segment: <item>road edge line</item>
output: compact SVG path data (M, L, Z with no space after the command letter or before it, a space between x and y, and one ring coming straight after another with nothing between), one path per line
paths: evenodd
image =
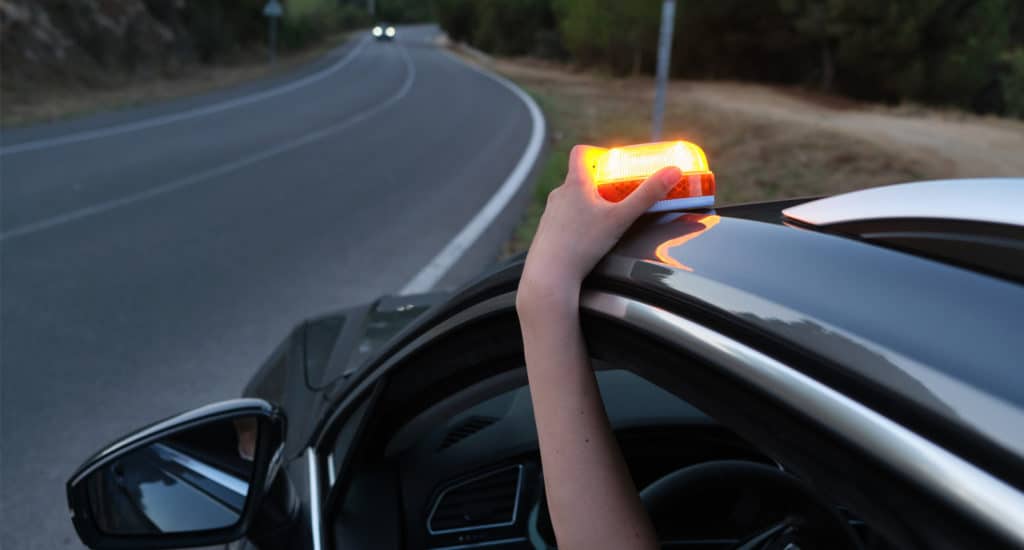
M532 97L506 78L476 65L466 62L447 50L441 51L459 63L497 82L510 91L523 102L530 114L532 128L530 138L524 151L518 162L497 191L480 210L440 252L417 273L397 294L404 295L428 292L439 282L505 209L526 182L539 157L546 133L546 121L541 110Z
M262 90L218 102L192 108L184 111L174 112L125 123L88 130L84 130L56 137L31 140L6 146L0 146L0 157L10 155L35 151L119 135L219 113L282 95L316 83L332 75L349 64L365 46L368 41L364 38L358 38L356 44L338 61L324 69L295 80Z

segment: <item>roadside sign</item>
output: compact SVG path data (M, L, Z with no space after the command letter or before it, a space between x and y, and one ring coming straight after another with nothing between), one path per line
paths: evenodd
M279 18L283 16L283 8L281 4L278 0L269 0L266 4L263 9L263 16L270 18Z

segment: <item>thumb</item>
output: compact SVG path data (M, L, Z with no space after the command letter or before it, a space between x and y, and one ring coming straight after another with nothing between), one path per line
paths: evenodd
M621 202L621 206L633 217L638 217L666 195L682 178L682 171L677 166L668 166L651 175L635 190Z

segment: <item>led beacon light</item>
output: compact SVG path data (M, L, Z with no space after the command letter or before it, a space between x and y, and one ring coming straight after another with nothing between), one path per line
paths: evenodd
M639 186L645 179L659 170L668 166L677 166L682 172L682 179L663 199L650 208L649 212L686 209L709 208L714 204L715 186L714 176L709 167L704 151L694 143L680 140L675 141L640 144L614 148L596 152L593 163L594 178L599 194L611 202L620 202Z

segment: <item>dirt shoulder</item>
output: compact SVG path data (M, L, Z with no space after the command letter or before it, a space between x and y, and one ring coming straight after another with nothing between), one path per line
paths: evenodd
M893 152L940 166L940 177L999 176L1023 176L1024 169L1024 121L976 116L960 112L918 108L891 108L851 103L837 103L830 106L785 90L749 84L699 82L683 84L672 98L699 102L712 109L725 109L786 124L803 125L858 138L884 146Z
M837 193L886 184L951 177L1024 175L1024 122L914 107L891 108L790 89L746 83L671 81L665 121L665 138L684 138L703 145L718 181L718 204ZM549 154L527 216L506 252L513 253L525 249L534 231L548 192L562 181L569 148L577 142L606 146L649 141L653 85L651 78L616 79L591 72L575 72L568 66L529 59L496 59L469 55L466 59L489 66L522 86L539 101L549 122Z
M123 81L119 85L107 88L94 88L63 86L42 86L38 89L4 93L0 101L0 127L8 128L55 121L96 112L124 108L215 91L251 81L286 73L315 60L347 40L351 33L334 36L312 48L279 56L274 64L268 63L266 53L257 49L242 55L238 61L229 65L193 65L181 74L172 78L152 76Z

